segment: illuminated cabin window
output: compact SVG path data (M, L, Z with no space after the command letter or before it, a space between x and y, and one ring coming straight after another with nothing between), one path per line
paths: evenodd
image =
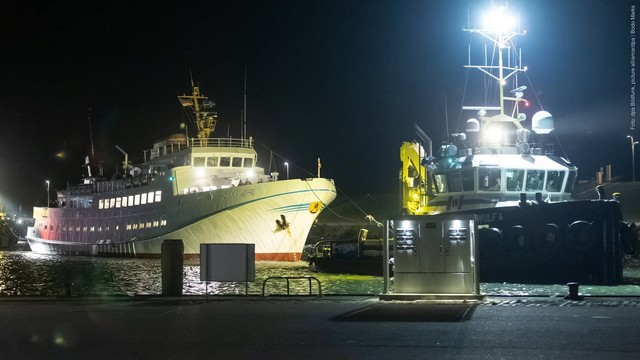
M480 191L501 191L501 169L491 169L483 168L478 170L478 176L479 182L478 187Z
M154 192L149 192L147 195L147 199L148 203L153 203L154 201Z
M507 186L507 191L522 191L524 182L524 178L525 170L507 169L505 173L506 180Z
M243 159L242 158L234 157L232 160L232 167L241 167Z
M223 167L229 167L231 164L231 158L229 157L221 157L220 160L220 166Z
M123 207L127 207L128 205L128 198L129 197L126 196L122 197L122 205Z
M142 195L141 193L141 198L140 202L143 206L144 205L147 203L147 193L143 193Z
M167 220L164 219L160 221L160 225L162 226L166 226L167 224Z
M193 160L193 166L196 167L204 167L205 165L205 157L194 157Z
M84 232L87 232L88 228L86 225L85 228L84 226L82 231Z
M153 222L153 227L158 227L159 226L159 222L155 220Z
M253 166L253 158L244 158L244 162L243 167L248 168L252 168Z
M150 222L146 222L146 228L151 228L152 227L152 223Z
M91 227L90 228L90 232L94 232L95 231L95 227L93 226Z
M102 232L102 227L98 227L98 232Z
M140 195L138 194L137 193L134 197L134 205L140 205Z
M111 198L110 201L109 209L110 208L111 208L115 207L115 198Z
M133 206L134 204L134 197L135 196L131 195L129 196L128 197L128 206Z
M541 170L527 170L526 179L526 184L525 191L541 191L543 187L545 172Z
M207 166L210 167L217 167L218 165L218 157L207 157Z
M565 174L564 171L551 170L553 171L547 171L547 177L546 181L545 190L549 192L559 192L561 189Z
M132 228L131 224L127 224L126 226L126 230L131 230Z
M104 207L104 199L99 199L99 209L103 209Z
M115 207L118 208L122 207L121 206L121 198L119 197L117 198L116 199L116 203Z
M161 202L161 199L162 191L159 190L155 192L155 202Z

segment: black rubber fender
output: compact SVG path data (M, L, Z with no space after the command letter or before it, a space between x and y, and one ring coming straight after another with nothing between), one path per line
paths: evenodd
M638 234L636 226L634 222L621 221L621 227L620 231L622 247L624 254L633 255L638 255L639 246L638 241Z
M553 223L548 223L536 229L535 233L536 245L537 248L543 250L555 250L559 249L562 245L563 240L562 237L562 232L559 226Z
M583 220L579 220L570 224L567 229L565 244L570 251L583 252L591 251L596 245L597 237L593 228L592 223Z
M513 253L522 253L527 252L530 248L531 243L530 234L524 226L520 225L514 225L507 229L504 234L504 240Z
M508 253L506 244L505 244L501 230L497 228L484 228L479 231L480 247L481 253L490 256L504 256Z

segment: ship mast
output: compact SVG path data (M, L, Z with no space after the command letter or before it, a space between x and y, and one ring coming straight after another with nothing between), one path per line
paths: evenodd
M462 30L479 34L490 41L498 51L498 66L488 64L480 65L472 65L469 57L469 64L464 67L469 68L477 69L498 82L499 88L499 107L483 106L466 106L462 108L465 110L478 110L482 121L483 127L494 121L509 122L513 122L518 129L522 128L521 122L525 119L524 114L517 113L519 108L519 102L525 102L522 91L527 87L521 87L512 91L514 96L505 97L504 88L508 79L520 72L527 71L527 68L520 65L513 66L509 63L505 66L503 58L505 50L508 53L512 47L512 39L517 36L526 34L526 31L517 31L513 30L516 24L515 18L508 13L506 5L498 7L494 5L491 12L487 17L483 28L466 28ZM514 101L514 105L513 112L509 115L505 113L505 100ZM487 110L499 111L499 115L489 116L485 116Z
M195 117L195 121L198 133L197 136L200 139L206 139L210 137L211 133L214 131L217 120L217 113L214 109L215 105L214 101L209 101L207 97L200 94L199 87L194 85L192 81L192 95L184 95L178 96L178 98L183 107L188 107L192 108Z

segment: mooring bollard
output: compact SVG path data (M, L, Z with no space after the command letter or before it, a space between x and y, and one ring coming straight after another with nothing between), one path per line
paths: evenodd
M566 285L569 287L569 294L564 297L565 299L570 300L583 300L584 298L583 296L579 295L579 283L575 282L571 282Z
M182 240L173 240L164 240L161 247L162 259L161 263L162 275L162 295L167 296L178 296L182 295L183 281L183 266L184 248Z

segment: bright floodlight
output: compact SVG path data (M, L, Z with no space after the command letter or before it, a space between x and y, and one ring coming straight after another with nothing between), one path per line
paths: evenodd
M484 23L485 27L492 30L499 31L504 31L509 30L515 27L516 23L515 19L512 15L507 13L505 8L498 8L494 9L485 16Z
M501 127L495 124L489 126L488 125L483 134L483 137L486 142L492 144L501 143L504 137L504 135L503 131Z

